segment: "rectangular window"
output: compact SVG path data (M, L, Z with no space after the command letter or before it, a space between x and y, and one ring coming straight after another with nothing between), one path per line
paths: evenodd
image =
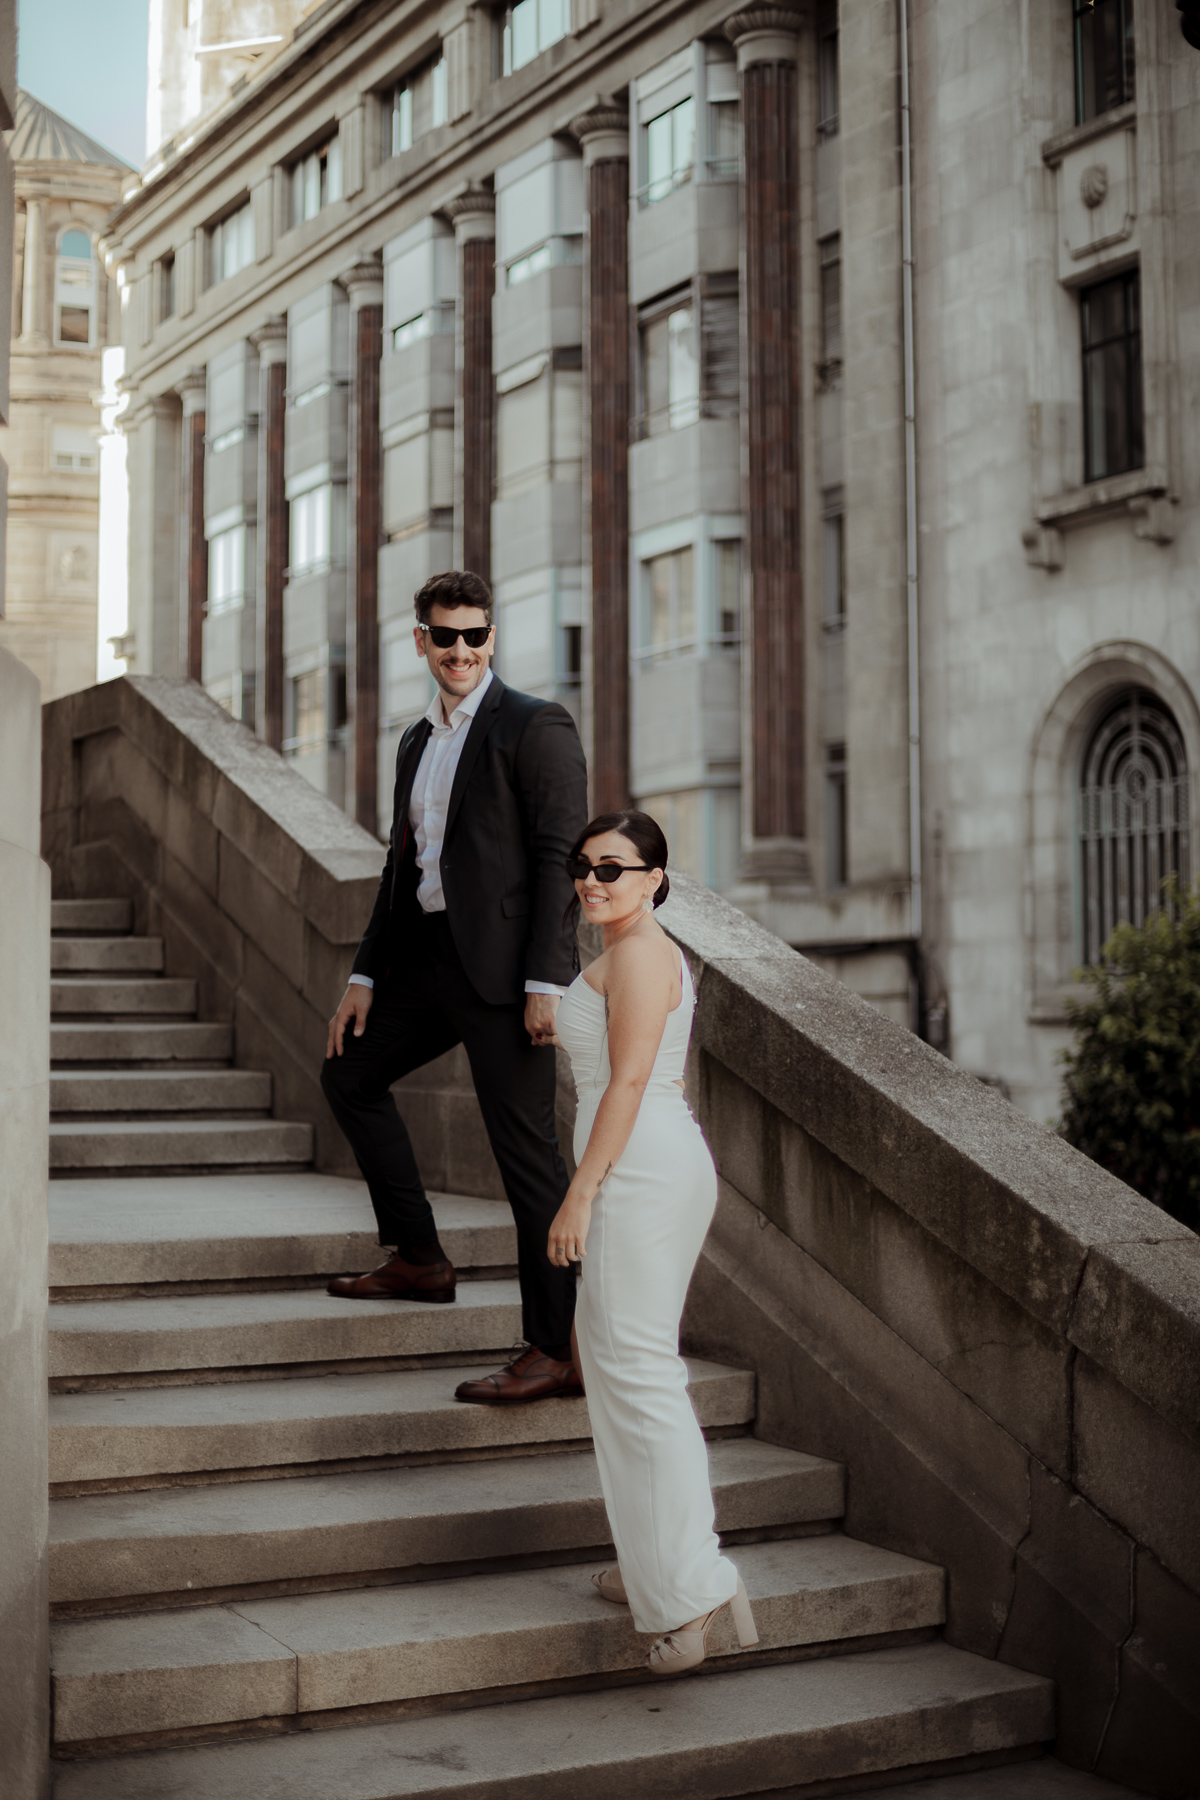
M708 170L711 179L732 179L738 177L740 162L740 125L739 104L736 98L722 99L709 102L710 152L708 159Z
M582 679L582 626L577 624L563 626L563 654L564 684L573 687L580 687Z
M818 10L817 31L818 92L818 138L824 139L837 134L839 116L838 43L838 23L837 0L822 0Z
M700 417L700 365L696 350L693 306L689 303L664 312L644 325L641 331L643 423L645 435L652 436L694 424Z
M251 203L247 201L209 228L209 285L215 285L231 277L254 261L254 223Z
M241 609L245 595L245 527L240 525L214 535L209 541L209 588L208 611L211 616Z
M527 255L517 259L506 268L506 286L514 286L551 267L553 259L553 247L548 242Z
M385 111L385 133L384 154L385 158L398 155L411 148L414 140L413 125L413 88L407 80L396 84L391 93L390 104Z
M160 259L158 267L158 319L163 321L174 316L176 308L175 279L175 256L173 251Z
M288 740L285 747L290 750L310 748L324 743L326 734L325 681L324 670L313 670L292 678L289 684L288 728Z
M55 263L55 311L58 343L85 346L92 342L95 307L95 265L89 238L82 230L72 229L63 233Z
M439 56L432 66L430 73L431 127L435 128L446 123L448 115L447 94L447 66L444 56Z
M735 646L740 638L741 588L741 544L739 540L717 540L713 545L715 560L715 625L718 641L725 646Z
M54 470L84 473L94 473L98 468L98 445L96 439L85 426L54 424L52 428L51 443L51 465Z
M341 149L339 135L335 135L292 164L292 224L297 225L315 217L322 208L342 197Z
M695 104L690 96L649 121L643 127L643 169L645 177L639 197L644 207L659 201L692 178L695 146Z
M840 235L835 234L821 240L819 245L822 357L824 365L840 363L843 354L842 339L842 312L840 246Z
M540 53L567 35L570 27L570 0L517 0L517 4L510 6L503 14L501 42L501 66L503 75L507 76L529 63Z
M847 762L844 742L825 745L824 756L826 866L826 884L828 888L844 887L848 879L847 808Z
M661 653L690 648L695 642L696 624L694 550L689 545L663 555L647 559L643 565L643 649Z
M1136 269L1083 290L1080 295L1085 463L1085 482L1092 482L1143 467L1144 460L1139 277Z
M328 566L330 560L332 485L323 484L297 496L290 503L291 548L289 575L294 578Z
M844 508L842 487L836 486L825 490L823 495L822 548L823 623L827 631L840 631L845 623L844 534Z
M1073 0L1076 122L1081 124L1135 98L1135 67L1133 21L1133 0Z

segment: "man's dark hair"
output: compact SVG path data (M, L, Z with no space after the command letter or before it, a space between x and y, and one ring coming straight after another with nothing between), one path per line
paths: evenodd
M429 624L432 607L436 604L448 610L466 607L478 608L484 611L489 625L493 624L493 602L490 588L482 578L469 571L449 570L430 577L414 597L415 612L419 624Z

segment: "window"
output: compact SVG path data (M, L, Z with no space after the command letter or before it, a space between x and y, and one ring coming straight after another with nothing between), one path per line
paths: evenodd
M643 128L643 167L645 178L639 197L644 207L659 201L692 178L695 140L695 105L690 96L647 122ZM734 155L736 159L736 114Z
M837 0L822 0L818 10L817 33L818 88L818 138L825 139L837 134L839 117L838 32Z
M1082 340L1085 482L1093 482L1144 466L1139 289L1138 271L1130 271L1080 292Z
M209 585L208 614L213 616L242 609L245 593L245 526L239 525L213 535L209 542Z
M98 446L96 438L83 426L54 424L51 433L51 468L57 471L93 473L98 469Z
M289 573L292 578L326 567L330 560L332 488L328 483L296 496L290 503L291 548Z
M326 736L325 679L323 671L318 669L293 677L289 683L288 734L285 746L288 750L298 750L323 744Z
M694 643L696 634L695 582L695 560L692 545L648 559L643 563L643 648L652 652L662 653L689 647Z
M160 322L173 317L176 309L175 272L175 252L170 252L158 261L158 317Z
M845 619L844 545L844 508L842 487L836 486L825 490L823 495L822 552L823 623L827 632L836 632L844 629Z
M700 364L696 353L693 306L689 303L662 313L645 324L641 333L643 420L645 434L651 436L693 424L700 418Z
M827 888L845 887L848 879L847 806L847 767L845 743L826 744L824 751L826 883Z
M1135 69L1133 27L1133 0L1074 0L1074 43L1076 122L1083 123L1133 99Z
M581 625L575 624L563 626L563 674L564 684L571 687L580 687L582 680L582 642L583 630Z
M1177 723L1167 708L1148 690L1131 688L1122 693L1095 729L1085 752L1081 771L1079 819L1082 944L1084 962L1095 963L1116 924L1124 922L1140 925L1159 907L1163 883L1173 875L1185 886L1189 878L1188 785L1185 748Z
M415 140L427 131L447 122L447 67L444 57L440 54L435 60L398 81L385 96L383 155L385 159L409 151Z
M435 127L445 124L448 116L447 93L447 67L444 56L439 56L432 66L430 72L431 127Z
M246 201L209 228L209 281L212 286L230 278L251 263L254 258L254 229L251 202Z
M570 0L518 0L517 4L510 7L503 14L501 49L502 75L507 76L526 65L544 50L567 35L570 27Z
M95 307L95 269L91 241L85 230L69 227L60 238L55 273L55 301L56 341L62 345L90 346L94 339Z
M413 141L413 89L407 80L396 84L391 93L390 104L385 114L385 138L384 157L393 157L411 148Z
M710 153L707 160L710 179L733 179L738 175L740 163L739 107L737 97L710 101L709 111L710 129Z
M840 247L840 236L835 234L821 240L819 245L820 265L821 355L826 376L837 371L832 365L840 365L843 354Z
M527 255L515 260L506 268L506 285L511 287L524 281L548 268L552 265L553 253L551 244L547 243Z
M718 641L726 647L735 646L740 637L741 589L741 545L739 540L716 540L713 546L715 561L715 627Z
M341 145L337 134L292 164L292 224L297 225L315 217L323 207L342 198Z

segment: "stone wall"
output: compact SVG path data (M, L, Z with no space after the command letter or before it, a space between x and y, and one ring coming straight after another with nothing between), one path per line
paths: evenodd
M48 1263L46 1202L49 1077L49 979L50 879L38 852L39 741L38 735L39 687L35 675L6 650L0 649L0 887L0 992L4 997L0 1055L0 1412L4 1437L0 1468L0 1782L7 1800L41 1800L47 1791L49 1742L47 1325Z
M134 929L164 938L165 973L198 980L200 1017L234 1024L236 1066L272 1071L274 1116L313 1123L319 1169L353 1174L353 1159L317 1085L329 1019L338 1002L377 889L385 849L192 682L160 677L125 677L48 704L43 710L44 760L43 844L57 897L129 896L134 905ZM425 1179L433 1189L503 1197L461 1048L406 1079L404 1109Z
M680 878L660 919L689 953L699 992L689 1091L723 1177L718 1214L690 1295L684 1337L688 1349L757 1369L759 1435L846 1463L849 1474L847 1532L947 1567L949 1641L1058 1681L1060 1757L1165 1796L1194 1795L1200 1741L1200 1239L712 894Z

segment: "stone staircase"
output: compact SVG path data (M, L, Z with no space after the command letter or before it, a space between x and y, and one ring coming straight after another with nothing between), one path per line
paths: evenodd
M503 1204L448 1194L435 1199L440 1234L462 1277L455 1307L338 1301L323 1292L327 1275L378 1260L363 1186L311 1171L311 1128L271 1118L270 1076L231 1068L230 1028L197 1021L195 983L163 976L161 943L132 936L127 902L55 903L51 1160L51 1569L56 1800L372 1800L439 1795L491 1800L643 1800L821 1791L1031 1756L1053 1736L1052 1685L944 1643L942 1571L842 1535L843 1469L754 1438L754 1377L738 1369L691 1361L692 1400L708 1437L718 1521L753 1599L762 1644L743 1654L725 1625L702 1677L653 1684L627 1615L594 1596L587 1576L612 1557L583 1399L502 1411L455 1404L460 1369L505 1360L520 1331L513 1225Z

